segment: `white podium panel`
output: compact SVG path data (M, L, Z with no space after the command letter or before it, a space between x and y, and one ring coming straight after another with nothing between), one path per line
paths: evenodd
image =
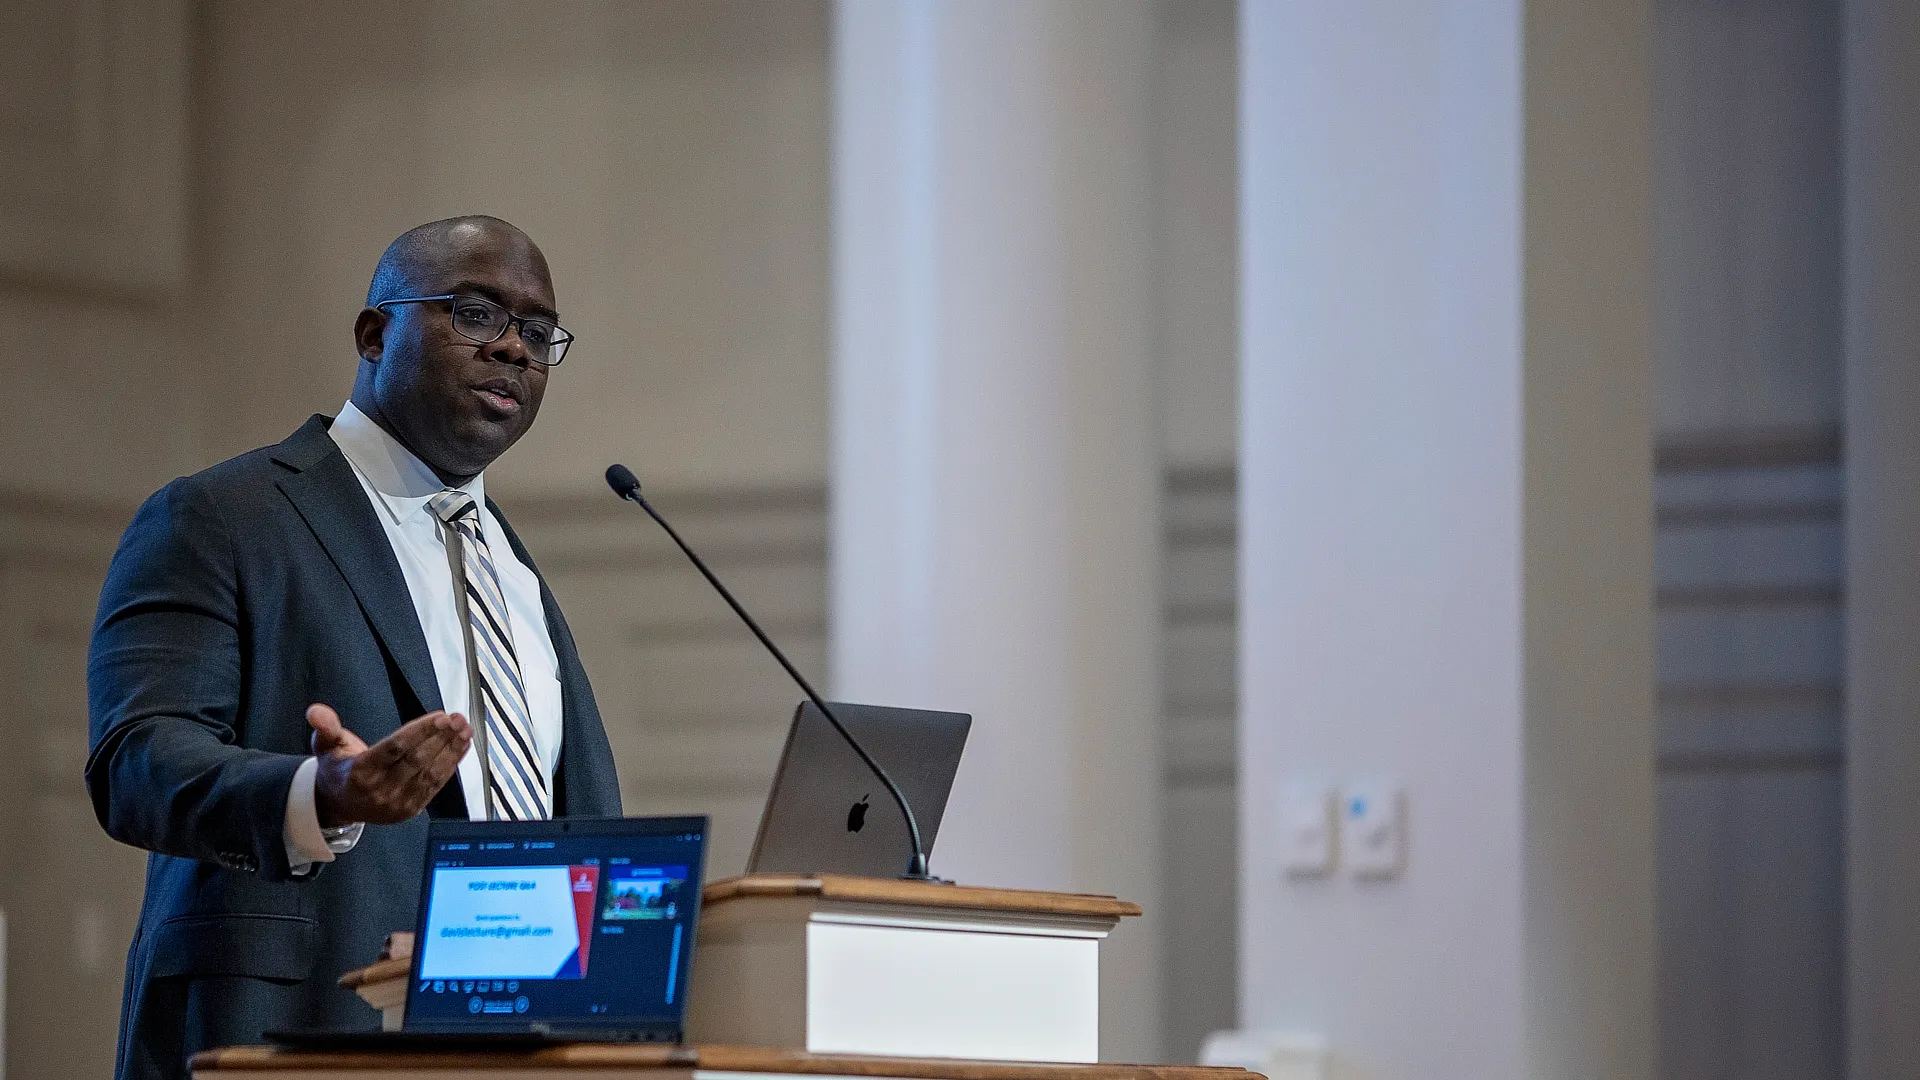
M824 877L735 879L759 885L737 893L721 882L702 913L689 997L688 1036L690 1042L804 1048L807 1052L1019 1061L1097 1062L1099 945L1122 916L1139 910L1114 899Z
M806 1050L817 1053L852 1053L1092 1063L1098 1059L1098 946L1105 932L1048 936L975 929L866 925L819 918L808 925Z

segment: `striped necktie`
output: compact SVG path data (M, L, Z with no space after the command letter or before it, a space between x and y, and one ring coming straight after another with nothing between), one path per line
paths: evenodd
M466 618L466 646L469 656L469 677L480 690L470 693L472 710L485 715L473 718L483 760L488 812L495 819L546 819L553 815L547 778L535 750L531 717L511 634L506 605L490 550L481 530L478 508L472 497L458 490L446 490L429 499L430 510L447 526L446 537L456 592Z

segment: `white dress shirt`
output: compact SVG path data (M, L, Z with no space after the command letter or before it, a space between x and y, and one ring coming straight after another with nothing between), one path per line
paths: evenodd
M474 718L464 633L460 624L441 522L426 505L430 497L447 488L425 464L349 401L328 432L353 468L380 521L403 574L430 653L444 708ZM479 505L482 529L498 574L532 723L535 750L550 791L561 752L562 708L557 655L547 626L538 577L513 554L498 519L486 508L483 475L460 487ZM285 835L289 859L296 874L349 849L358 841L361 826L322 830L318 822L313 789L318 760L310 759L297 773L288 795ZM485 808L476 741L458 766L470 819L485 819ZM351 731L356 718L342 715L342 723Z

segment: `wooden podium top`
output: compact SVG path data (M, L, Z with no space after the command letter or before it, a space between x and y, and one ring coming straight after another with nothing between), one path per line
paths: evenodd
M702 905L712 906L735 900L753 898L809 898L901 906L1031 914L1116 918L1142 915L1139 905L1106 895L1047 892L935 883L922 881L832 875L754 874L721 879L707 884L702 892Z
M742 1047L651 1044L577 1044L536 1050L453 1053L396 1053L292 1051L268 1047L236 1047L201 1052L191 1060L194 1074L293 1072L361 1073L373 1075L455 1070L480 1076L537 1071L574 1070L626 1071L673 1070L901 1078L905 1080L1265 1080L1258 1074L1239 1069L1191 1066L999 1062L813 1054L797 1051Z

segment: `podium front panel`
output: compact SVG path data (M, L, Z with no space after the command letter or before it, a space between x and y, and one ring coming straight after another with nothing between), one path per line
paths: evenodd
M1098 1061L1098 936L1091 934L1044 934L861 924L818 918L808 926L806 1050L815 1052L1035 1061L1089 1062Z

